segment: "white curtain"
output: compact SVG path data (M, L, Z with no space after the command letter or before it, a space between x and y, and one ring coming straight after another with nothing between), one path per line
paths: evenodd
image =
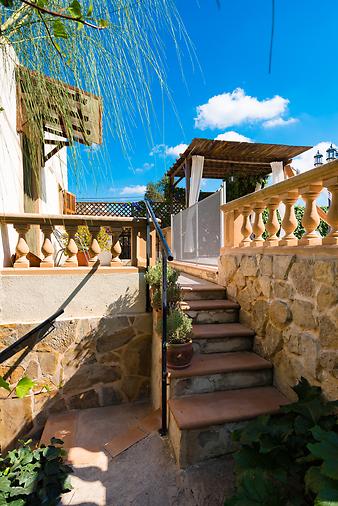
M203 174L204 158L203 156L196 155L192 156L191 175L190 184L189 205L190 208L193 205L198 202L199 195L202 176Z

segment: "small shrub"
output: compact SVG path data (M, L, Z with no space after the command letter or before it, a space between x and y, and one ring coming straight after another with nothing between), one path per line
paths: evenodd
M152 304L155 309L161 309L162 305L162 264L159 260L154 266L149 268L145 276L146 281L152 289ZM177 304L181 299L181 290L178 283L179 272L174 269L169 265L167 267L167 300L169 308L174 309L177 305Z
M298 396L298 401L281 408L279 414L261 416L249 423L242 429L234 433L234 440L240 442L241 448L234 454L237 479L237 488L235 496L225 502L225 506L338 506L338 426L335 411L338 402L328 402L323 399L320 388L311 386L303 377L294 390Z
M168 331L167 340L168 344L183 344L189 342L191 338L190 336L192 328L192 324L191 320L184 312L179 309L174 309L169 315L167 321L167 333Z
M0 506L9 504L12 506L56 506L59 502L62 494L71 490L72 488L68 480L70 472L72 474L72 468L64 463L65 450L59 446L63 444L62 440L52 438L50 445L46 446L42 445L36 448L30 448L31 440L25 443L21 443L20 447L9 452L4 458L0 458Z

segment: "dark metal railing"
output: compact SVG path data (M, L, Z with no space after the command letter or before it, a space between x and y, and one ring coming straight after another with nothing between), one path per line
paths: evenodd
M41 339L40 331L44 330L49 331L54 328L54 322L60 315L64 313L64 309L61 308L52 315L23 336L15 342L10 345L4 350L0 352L0 364L2 363L14 355L28 344L28 341L32 336L37 335L37 340Z
M149 200L145 199L144 203L146 208L147 216L146 241L146 251L147 269L149 268L150 264L151 239L150 232L150 223L152 222L159 240L162 259L162 354L161 358L162 376L161 384L162 396L162 420L160 433L163 437L167 432L167 363L166 359L167 351L167 316L168 312L167 295L167 262L173 260L173 255L164 236ZM149 287L147 284L146 304L149 311L150 305L150 298Z

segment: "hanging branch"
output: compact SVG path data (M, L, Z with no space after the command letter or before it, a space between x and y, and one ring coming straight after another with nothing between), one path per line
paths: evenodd
M87 21L80 17L75 17L65 14L53 11L46 8L38 5L29 1L30 0L21 0L24 4L40 12L41 13L51 15L51 16L60 18L72 21L74 22L75 21L89 27L97 30L101 30L105 28L106 28L106 26L102 26L96 25Z
M275 0L272 0L272 10L271 29L270 43L269 60L269 74L271 74L272 63L273 45L274 36L275 20Z

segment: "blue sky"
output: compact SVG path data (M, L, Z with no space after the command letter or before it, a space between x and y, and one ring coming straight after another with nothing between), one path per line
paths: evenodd
M221 138L232 140L242 139L239 135L258 142L310 145L338 141L338 59L338 34L335 28L338 17L338 2L334 0L276 0L276 21L271 75L268 71L268 63L271 23L271 0L221 0L220 10L215 0L175 0L196 51L199 66L192 64L187 54L183 52L184 80L180 71L174 47L168 35L162 36L166 49L167 83L175 102L178 118L166 96L163 101L161 90L155 78L151 84L155 114L151 126L151 135L140 126L130 130L131 149L129 153L130 159L126 159L117 140L108 135L104 123L104 145L90 152L84 147L81 151L81 160L84 167L80 177L76 178L70 169L69 188L80 198L134 199L142 197L144 186L150 181L157 181L174 161L180 144L188 144L194 137ZM302 170L312 167L312 152L294 164ZM208 182L204 188L210 190L216 189L217 182ZM327 144L321 144L320 149L325 150ZM102 97L106 108L106 97Z

